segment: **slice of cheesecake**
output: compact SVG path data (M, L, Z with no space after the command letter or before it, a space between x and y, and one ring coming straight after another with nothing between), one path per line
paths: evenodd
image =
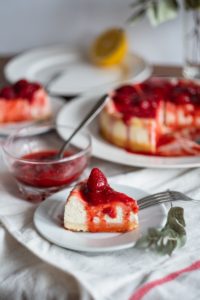
M48 119L51 115L51 107L48 95L44 89L40 84L36 83L29 82L23 79L24 80L20 80L14 84L5 87L0 90L0 124L16 122L29 121Z
M126 232L135 229L138 225L138 206L136 200L122 193L113 190L108 183L106 178L102 172L97 168L92 169L92 170L88 180L80 183L72 190L65 205L64 214L64 228L74 231L95 232Z

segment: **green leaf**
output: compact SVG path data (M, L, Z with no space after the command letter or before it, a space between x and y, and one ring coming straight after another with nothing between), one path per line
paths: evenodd
M184 213L184 209L181 207L171 207L168 213L167 224L170 224L171 222L174 218L178 220L179 223L183 226L185 226Z
M133 23L145 16L146 12L146 10L147 9L143 8L138 10L130 16L127 21L127 23Z
M130 7L134 9L135 8L139 6L145 6L148 0L138 0L130 4Z
M135 247L142 249L144 248L148 248L149 246L149 240L148 236L144 236L139 239L138 240L135 245Z
M172 229L164 229L166 230L162 231L162 235L160 241L158 242L156 246L156 250L162 254L166 254L171 255L173 251L174 251L177 246L178 242L178 236L176 232Z
M178 2L175 0L161 0L159 1L153 1L151 5L148 6L147 10L147 14L149 18L150 22L153 26L155 26L159 25L159 24L172 19L176 17L179 7Z
M200 9L200 0L186 0L184 1L185 7L187 10Z
M149 228L147 234L137 241L135 246L139 248L149 248L156 251L161 254L165 255L166 254L171 255L175 249L183 246L186 242L186 232L185 227L184 212L183 208L179 207L171 207L168 213L166 225L161 229L153 228Z
M147 235L142 237L137 241L136 246L136 247L141 248L146 248L151 246L157 243L157 242L160 238L161 237L161 233L158 229L154 228L150 228L148 229L148 233Z
M159 25L159 24L170 20L176 17L180 8L178 0L137 0L130 4L130 6L133 11L132 15L131 16L127 21L128 23L132 23L140 19L146 15L147 15L152 25L155 26ZM184 0L184 3L186 10L200 10L200 0Z
M183 247L186 243L187 239L186 234L182 236L179 236L178 241L177 248L179 248Z
M185 235L186 233L184 226L185 225L182 225L179 221L179 220L174 217L175 218L170 218L170 222L166 224L165 228L170 228L174 230L179 236Z

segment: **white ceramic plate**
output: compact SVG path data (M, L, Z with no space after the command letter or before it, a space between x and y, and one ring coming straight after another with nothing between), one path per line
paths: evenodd
M37 229L42 236L51 242L62 247L78 251L101 252L118 250L128 248L134 246L134 245L140 236L146 233L149 227L160 227L164 222L166 215L166 210L164 205L159 205L142 210L139 213L139 228L133 231L125 233L86 233L72 232L65 229L61 226L61 218L64 212L64 205L71 189L67 189L55 194L44 201L37 209L34 215L34 223ZM116 184L111 184L112 187L118 191L123 192L134 198L138 199L147 195L144 191L134 188Z
M134 54L130 53L125 61L121 66L105 69L96 67L87 60L87 58L76 49L70 49L64 46L52 46L37 49L24 53L12 59L5 67L5 75L9 82L14 82L21 78L26 78L35 81L39 81L44 84L48 82L52 77L54 75L61 72L61 74L50 86L49 90L57 95L63 94L68 95L76 95L92 89L101 88L105 87L110 88L115 84L128 80L135 81L140 81L144 80L150 76L152 72L152 67L140 57Z
M9 135L13 133L13 132L22 128L28 126L32 125L37 124L37 121L28 121L24 122L20 122L5 124L1 124L0 127L0 135ZM48 120L49 125L50 124L55 122L57 115L60 110L64 105L65 101L59 98L51 97L50 100L51 102L53 115L52 115L51 119ZM41 128L39 133L41 133L45 130L46 131L45 126L44 128L41 132ZM44 123L46 122L45 120ZM41 122L40 123L41 125ZM38 134L38 131L37 132Z
M144 155L130 153L125 150L115 146L109 143L101 137L99 133L98 122L97 118L88 126L87 131L92 135L92 155L97 157L103 159L113 162L131 166L145 167L156 168L179 168L200 167L200 157L196 156L178 157L160 157ZM69 103L65 105L58 115L57 120L57 124L64 125L69 125L75 128L99 98L101 94L97 93L88 93L83 96L73 100ZM62 137L65 138L65 132L61 130L59 132ZM76 146L81 147L81 140L80 143L76 141Z

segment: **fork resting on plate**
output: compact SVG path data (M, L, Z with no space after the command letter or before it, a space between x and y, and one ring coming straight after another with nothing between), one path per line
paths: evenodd
M200 200L196 200L180 192L176 191L167 190L167 191L162 192L146 196L138 200L138 204L140 209L142 209L159 204L170 202L178 201L182 201L191 202L191 201L200 203Z

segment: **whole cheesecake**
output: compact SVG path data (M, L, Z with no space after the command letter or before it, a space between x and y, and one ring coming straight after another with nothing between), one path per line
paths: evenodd
M200 85L195 82L187 80L170 80L153 78L141 84L129 85L125 85L110 93L106 104L100 115L100 130L104 138L113 144L133 152L156 154L159 144L165 140L165 136L171 133L178 132L184 136L189 136L193 134L195 130L200 130Z
M51 107L48 95L42 86L38 83L29 82L23 79L24 80L20 80L14 84L5 87L0 90L0 123L2 124L7 123L27 121L48 119L51 115Z
M136 200L122 193L115 191L110 187L104 174L98 169L94 168L87 180L78 184L71 192L65 204L64 217L64 228L74 231L95 232L126 232L135 229L138 225L138 206Z

